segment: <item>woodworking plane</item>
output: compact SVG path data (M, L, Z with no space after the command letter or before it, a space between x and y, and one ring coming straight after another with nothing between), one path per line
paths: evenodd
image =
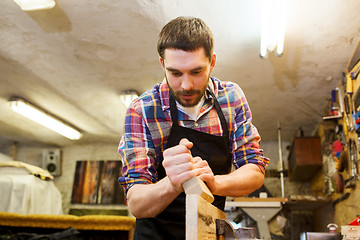
M184 183L183 186L186 196L186 207L185 205L186 213L186 240L229 240L252 239L256 239L256 228L240 228L235 230L232 226L226 219L226 214L216 207L211 204L214 200L214 197L204 182L197 177L194 177Z

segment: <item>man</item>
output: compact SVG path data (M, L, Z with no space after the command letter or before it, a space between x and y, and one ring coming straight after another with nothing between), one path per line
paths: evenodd
M226 196L245 196L262 186L264 179L264 170L269 160L262 156L262 151L259 147L260 136L251 122L251 113L245 97L239 86L233 83L221 81L209 75L215 67L216 56L213 50L214 41L212 33L206 24L199 18L178 17L165 25L159 35L158 48L160 62L165 74L164 80L135 100L127 111L124 132L119 147L119 153L123 163L123 176L118 180L125 188L129 210L137 219L134 239L185 239L185 196L182 185L187 180L195 176L204 181L215 196L214 205L223 210ZM232 164L236 169L230 173Z

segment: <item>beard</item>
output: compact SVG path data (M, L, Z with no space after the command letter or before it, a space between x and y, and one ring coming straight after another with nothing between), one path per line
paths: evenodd
M165 78L168 85L170 91L177 102L184 107L192 107L197 105L200 101L204 95L208 85L210 75L208 75L206 84L204 85L202 89L194 89L188 90L174 91L174 90L169 83L167 77L165 73ZM182 99L181 96L187 96L189 95L193 95L196 97L190 101L191 100Z

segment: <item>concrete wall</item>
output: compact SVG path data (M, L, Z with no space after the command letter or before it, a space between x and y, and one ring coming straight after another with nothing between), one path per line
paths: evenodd
M279 170L279 145L277 141L265 141L267 142L262 142L260 147L264 150L264 155L270 158L270 162L266 170L268 171L272 170L277 171ZM291 195L298 195L302 194L303 195L310 194L310 184L307 182L295 182L291 181L286 177L284 177L284 197L287 197ZM265 180L264 185L269 191L273 197L282 197L281 180L277 177L266 177ZM284 140L281 144L281 148L283 165L283 169L286 170L288 169L288 159L289 151L291 143Z
M61 149L62 157L62 172L61 176L55 177L54 182L59 191L61 192L62 196L63 209L64 213L68 213L71 206L71 198L73 186L75 167L76 161L81 160L120 160L120 159L117 153L117 143L112 144L98 144L78 145L68 146ZM18 145L16 153L16 160L28 163L37 166L42 167L42 151L49 148ZM9 154L9 146L0 146L0 152L7 154Z
M261 142L260 147L262 149L263 149L264 156L270 158L270 162L267 168L269 171L269 169L274 170L278 170L279 158L279 145L277 141L268 141L264 142ZM281 144L282 159L284 163L284 169L288 169L288 164L287 160L289 153L288 146L292 145L291 144L290 142L284 141Z

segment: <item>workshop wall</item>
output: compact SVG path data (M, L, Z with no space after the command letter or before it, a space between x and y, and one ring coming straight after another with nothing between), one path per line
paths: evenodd
M61 176L55 177L54 182L62 195L63 207L64 213L68 213L72 205L71 203L71 199L76 161L81 160L120 160L120 159L117 153L117 143L112 144L97 144L75 145L68 146L61 149L61 162L62 171ZM17 144L16 147L16 160L25 162L37 166L42 167L42 152L46 149L51 149L51 147L47 148L46 147ZM260 147L264 150L264 154L271 159L267 171L277 171L277 166L279 157L278 152L278 142L262 142ZM295 195L302 193L309 193L309 183L302 183L292 182L285 178L285 192L286 196ZM266 177L264 185L268 189L272 196L277 197L281 197L281 185L279 177ZM283 160L285 164L285 168L286 170L288 152L287 147L290 143L284 142L282 145ZM10 155L11 145L0 145L0 152Z
M336 125L335 122L324 121L319 124L318 130L316 134L322 139L323 157L323 166L322 170L318 172L310 182L310 191L319 195L327 196L330 200L329 204L317 210L314 215L314 223L316 223L315 229L325 231L327 223L332 222L336 223L339 227L338 232L341 226L347 225L355 219L360 213L360 206L359 202L360 196L360 180L355 181L355 186L351 187L347 187L345 182L349 177L348 170L348 166L345 166L344 170L337 173L341 175L342 180L341 184L341 188L337 189L334 185L334 189L329 189L328 177L335 186L336 181L330 176L327 175L327 170L328 166L326 166L328 160L327 157L329 153L328 145L329 143L329 133L335 133L334 129Z
M279 158L279 146L278 141L264 141L266 142L261 142L260 147L263 151L264 156L268 157L270 160L269 164L266 169L267 170L278 170ZM284 141L281 143L282 159L284 163L284 169L288 169L288 164L287 160L289 152L288 147L291 143L287 141Z
M310 188L314 192L321 193L330 199L330 203L317 211L315 215L317 225L323 225L324 220L335 222L339 227L347 225L360 215L360 208L359 201L360 197L359 158L360 112L360 40L344 71L344 75L337 86L329 94L329 103L325 110L323 120L319 125L316 135L320 137L322 146L323 162L322 170L312 179Z
M359 180L353 188L344 188L343 192L338 193L334 192L328 196L330 200L329 203L320 208L315 210L313 222L314 222L314 229L320 232L329 230L326 228L327 224L333 222L339 226L338 232L340 232L341 226L347 225L355 219L360 213L360 207L359 203L360 195L360 184ZM310 188L312 192L322 192L325 196L327 195L323 192L325 187L325 180L323 171L320 171L314 178L311 182Z
M281 182L278 172L279 170L279 150L278 141L267 141L261 143L260 147L263 149L264 155L270 159L270 162L266 169L266 175L264 185L270 193L272 197L282 197ZM284 181L284 197L288 197L292 195L311 195L310 182L302 182L290 181L287 173L288 167L288 163L289 151L291 143L287 141L283 141L281 144L282 159L284 164L283 169L285 170Z
M71 196L72 194L74 177L76 161L83 160L120 160L120 159L117 153L117 143L113 144L98 144L76 145L67 146L61 149L61 175L54 178L54 182L56 186L61 193L62 197L63 210L64 214L68 213L71 206ZM52 148L37 147L18 144L16 151L16 160L28 163L37 166L42 167L42 154L44 149L54 149ZM0 148L0 152L9 155L10 149L10 145L2 145Z

